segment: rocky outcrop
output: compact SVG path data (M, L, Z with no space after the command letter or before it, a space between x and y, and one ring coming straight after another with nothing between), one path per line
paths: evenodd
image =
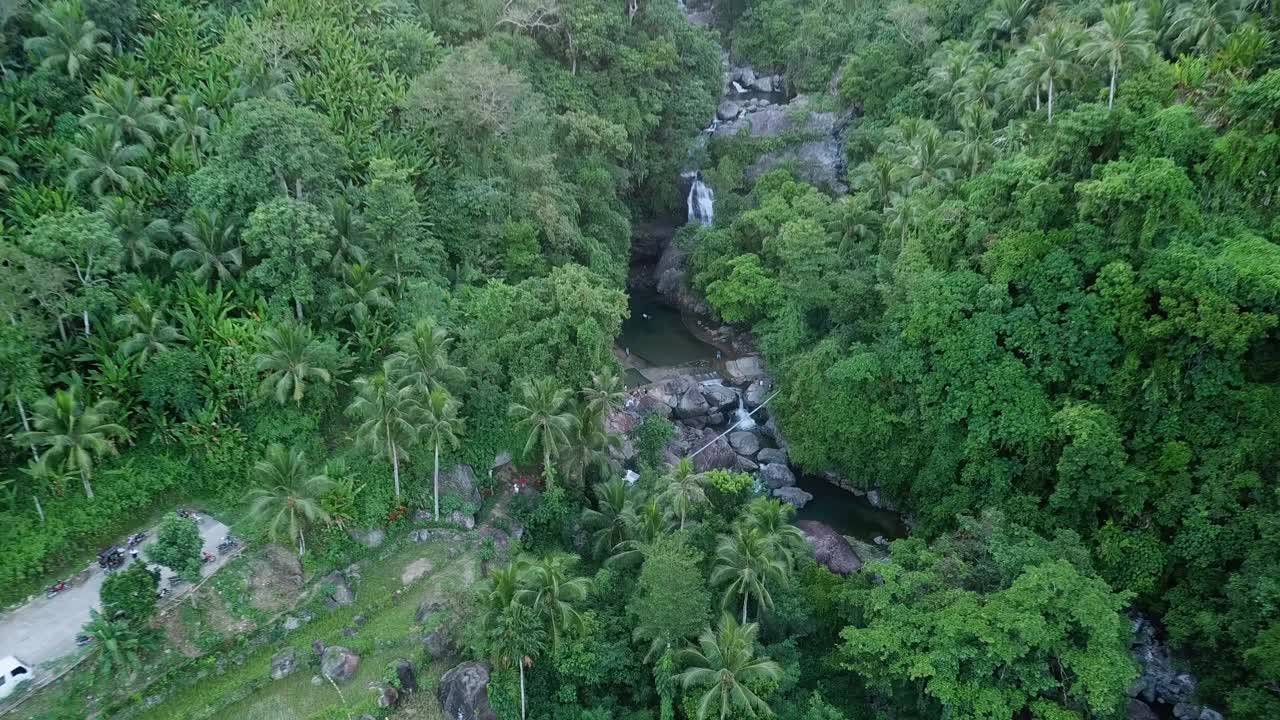
M735 119L741 114L742 110L741 106L737 103L730 100L725 100L720 105L716 112L717 118L721 121L730 121Z
M464 503L470 504L474 508L479 508L483 502L476 481L475 473L471 466L463 464L455 466L446 472L442 470L440 478L440 491L442 496L453 493Z
M297 671L299 663L298 652L294 647L286 647L273 655L270 664L270 675L273 680L281 680Z
M688 278L688 254L674 241L668 243L661 255L655 268L656 290L664 303L685 313L706 317L711 315L711 309L703 295L692 287Z
M726 411L737 407L739 400L737 392L733 389L720 384L713 384L703 385L701 389L705 400L710 409L709 414Z
M772 490L793 486L796 484L796 478L788 466L781 464L768 464L761 466L760 472L762 481Z
M752 432L742 431L735 431L728 435L729 442L734 451L743 456L755 456L760 450L760 442L758 436Z
M826 138L833 134L837 124L837 116L835 112L813 110L811 98L797 95L790 103L757 105L753 110L744 113L736 120L720 124L712 134L717 138L731 137L745 130L751 138L776 138L788 133Z
M323 583L326 587L331 587L324 601L325 605L330 609L349 606L355 602L355 594L346 576L342 572L334 571L324 578Z
M813 500L813 495L797 487L792 486L788 487L783 487L772 491L773 496L783 502L791 505L798 510L804 508L809 502Z
M842 178L845 171L845 160L842 144L834 137L828 136L793 147L781 149L764 154L743 172L748 182L754 182L762 176L777 169L787 169L796 177L817 187L841 194L848 189Z
M435 660L453 656L458 650L450 634L447 624L442 624L424 638L423 647L428 656Z
M828 525L814 521L802 521L796 524L802 531L813 548L815 560L838 575L847 575L860 570L864 564L845 538Z
M385 541L386 536L384 530L377 528L365 530L351 529L348 533L350 537L358 543L369 549L374 549L380 547Z
M702 438L697 447L712 443L693 459L693 463L697 472L704 472L715 469L731 469L736 467L738 456L725 438L721 437L712 441L718 434L714 429L708 429L703 432Z
M704 417L710 413L711 408L700 388L695 385L686 390L680 397L674 409L675 417L683 420Z
M341 646L329 646L324 649L321 659L321 674L338 683L346 683L354 677L359 667L360 657L350 650Z
M771 380L767 378L760 378L751 382L743 393L743 398L748 410L754 410L761 406L768 398L773 390L773 384Z
M784 450L773 448L765 448L760 450L756 457L757 461L762 464L776 464L787 465L789 462L788 453Z
M486 664L478 662L467 662L458 665L446 672L441 678L438 690L438 697L445 717L452 719L459 718L466 720L497 720L497 716L490 707L487 695L487 688L489 681L489 670Z
M1132 636L1130 649L1139 666L1139 675L1129 690L1128 695L1148 706L1153 704L1173 706L1173 716L1179 720L1220 720L1221 716L1214 710L1190 703L1199 683L1195 676L1176 667L1169 647L1161 639L1157 628L1144 614L1131 612L1131 626ZM1142 708L1131 703L1129 709L1131 713L1142 714Z
M402 658L394 661L394 670L398 687L402 692L411 693L418 691L418 685L415 672L411 663L409 660Z

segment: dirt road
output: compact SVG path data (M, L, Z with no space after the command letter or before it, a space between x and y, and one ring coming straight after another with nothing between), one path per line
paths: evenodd
M99 592L107 574L94 563L89 578L84 582L67 588L52 598L42 596L23 606L0 616L0 656L12 655L38 668L42 665L77 651L74 640L90 617L90 610L99 608ZM199 526L205 550L217 556L217 546L229 532L223 523L202 514ZM227 557L218 556L216 560L202 566L202 576L212 575L226 563ZM189 584L183 584L161 603L171 602L189 589ZM155 566L162 572L161 587L166 587L173 573L166 568ZM152 527L143 547L154 541L156 531ZM36 672L37 682L41 673Z

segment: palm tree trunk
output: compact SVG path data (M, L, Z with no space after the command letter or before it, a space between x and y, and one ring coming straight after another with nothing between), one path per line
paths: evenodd
M440 519L439 500L439 438L437 438L435 443L434 452L434 476L433 481L434 511L435 519L438 523Z
M37 494L33 492L33 501L38 515L40 519L41 524L45 524L45 516L40 502Z
M300 547L299 556L300 560L305 554L305 533L301 532L299 534L299 549Z
M297 320L299 323L303 322L303 309L299 299L295 296L294 298L295 312Z
M1111 66L1111 73L1109 89L1109 96L1108 107L1109 111L1113 109L1116 85L1118 70L1117 66L1113 63Z
M747 621L748 604L749 594L744 591L744 595L742 613L742 618L741 623L745 625Z
M389 442L390 446L393 463L393 475L395 496L398 498L400 495L400 478L397 448L394 443Z
M546 447L544 441L544 454L543 475L545 483L545 489L551 489L552 483L550 467L550 451Z
M681 519L679 528L682 532L685 528L686 512L686 508L682 506L680 516Z
M91 334L91 329L89 315L86 309L82 311L82 316L84 327L84 333L85 337L89 337Z
M1047 107L1048 117L1048 124L1052 125L1053 117L1054 95L1054 79L1052 75L1049 77L1048 90L1048 103Z
M523 657L518 658L520 677L521 705L521 720L525 720L526 712L525 678Z
M29 420L25 410L25 406L20 397L15 395L15 402L20 414L21 423L25 431L29 433L31 430ZM38 453L34 445L29 445L30 450L34 460L38 461L39 457Z
M91 500L95 497L90 482L88 473L85 467L81 464L80 471L83 485L87 498Z

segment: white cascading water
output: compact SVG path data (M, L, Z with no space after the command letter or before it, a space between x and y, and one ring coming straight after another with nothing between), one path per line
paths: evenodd
M706 185L699 176L695 176L687 198L688 214L688 222L696 221L705 226L712 226L714 217L714 193L710 186Z
M743 397L740 393L738 398L739 402L738 407L735 413L737 422L735 427L739 430L750 430L756 426L754 419L749 413L745 406Z

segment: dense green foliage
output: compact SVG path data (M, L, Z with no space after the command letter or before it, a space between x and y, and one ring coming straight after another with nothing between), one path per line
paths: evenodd
M837 468L865 488L878 487L914 515L925 539L955 530L960 516L995 508L1045 534L1073 530L1107 584L1163 618L1172 639L1210 680L1201 694L1243 718L1280 714L1266 642L1276 625L1278 431L1280 270L1271 182L1276 173L1274 2L1080 2L869 2L743 3L740 18L724 18L742 59L785 71L790 86L806 92L830 87L859 118L847 137L850 195L833 199L779 174L744 184L732 147L711 148L719 163L717 226L694 236L697 281L724 319L753 327L784 389L777 402L794 458L809 469ZM924 574L935 560L912 552L893 558ZM956 688L932 696L957 709ZM1006 589L1031 592L1031 575Z
M100 595L102 607L107 616L114 619L118 615L131 623L141 624L146 622L155 614L160 573L151 569L144 562L133 562L124 571L111 574L104 580Z

